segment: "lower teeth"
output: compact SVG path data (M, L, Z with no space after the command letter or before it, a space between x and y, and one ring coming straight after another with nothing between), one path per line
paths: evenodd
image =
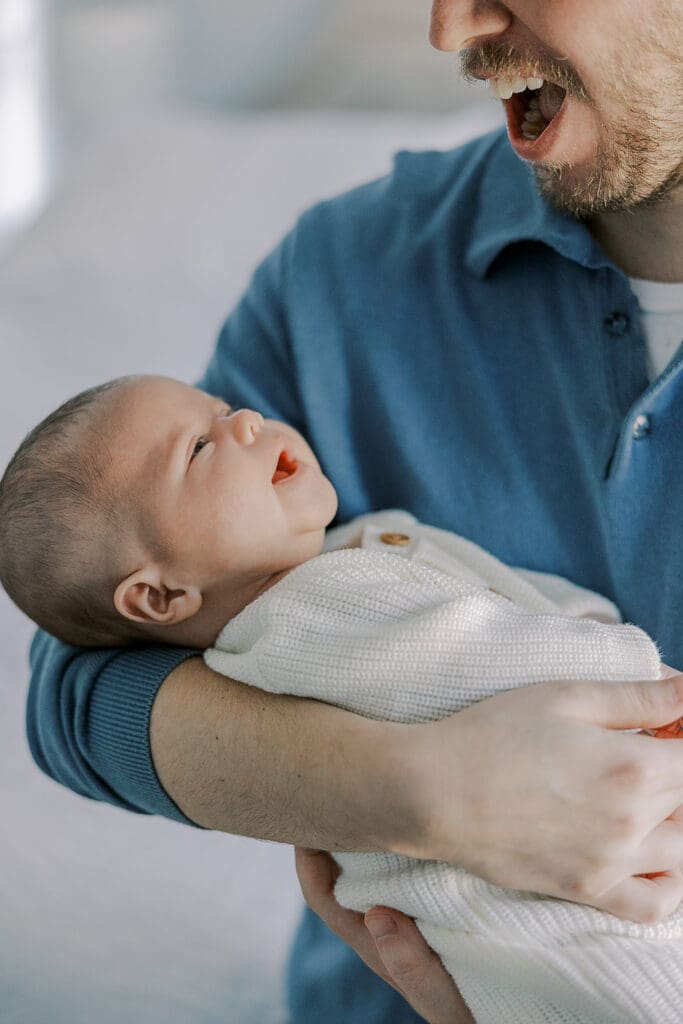
M521 133L526 139L533 140L537 139L547 127L549 123L542 114L537 96L533 96L530 101L522 123L520 127Z

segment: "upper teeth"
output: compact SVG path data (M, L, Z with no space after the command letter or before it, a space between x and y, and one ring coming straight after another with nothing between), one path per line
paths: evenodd
M536 77L523 77L519 76L514 78L507 78L489 79L489 85L492 96L496 98L509 99L515 93L520 93L527 89L532 90L537 90L542 87L544 80Z

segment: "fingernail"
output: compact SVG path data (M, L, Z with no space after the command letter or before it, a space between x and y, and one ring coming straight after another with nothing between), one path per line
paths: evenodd
M365 925L368 930L374 939L379 939L392 934L395 934L398 930L395 920L390 915L367 915L364 919Z

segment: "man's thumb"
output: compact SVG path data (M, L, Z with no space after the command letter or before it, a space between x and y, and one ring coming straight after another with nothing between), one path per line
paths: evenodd
M592 707L584 708L588 718L597 725L612 729L655 728L665 726L683 716L683 675L664 666L666 674L657 680L599 684L597 688L590 687Z

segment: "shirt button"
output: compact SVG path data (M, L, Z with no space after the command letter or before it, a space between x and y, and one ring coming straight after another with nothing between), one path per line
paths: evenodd
M380 539L382 543L393 546L405 546L411 543L411 538L407 535L395 532L385 532L380 535Z
M616 310L604 318L604 325L609 334L613 336L623 336L629 330L630 324L630 317L626 314Z
M651 426L651 421L648 415L641 414L636 417L633 423L632 430L632 436L636 439L642 439L650 432Z

